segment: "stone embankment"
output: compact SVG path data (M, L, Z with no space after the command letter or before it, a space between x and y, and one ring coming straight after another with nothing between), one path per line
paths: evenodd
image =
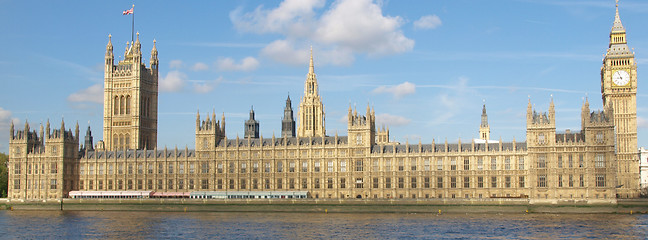
M458 213L625 213L631 214L638 213L648 213L648 199L619 200L617 204L586 204L577 202L552 204L530 204L527 199L489 199L473 200L451 199L399 200L318 199L177 199L70 199L42 201L10 201L0 198L0 208L11 210L99 211L151 211L190 212L311 212L334 213Z

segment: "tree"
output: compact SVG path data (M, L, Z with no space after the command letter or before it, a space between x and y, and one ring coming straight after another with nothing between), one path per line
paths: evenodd
M0 197L5 198L7 197L8 185L8 165L7 167L8 161L8 155L4 154L5 153L0 153Z

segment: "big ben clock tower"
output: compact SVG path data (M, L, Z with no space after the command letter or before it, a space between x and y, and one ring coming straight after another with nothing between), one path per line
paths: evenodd
M602 98L604 106L612 105L614 116L614 122L616 133L616 142L618 167L617 176L617 192L620 198L631 198L639 196L639 165L637 141L637 123L636 106L637 78L637 67L633 51L627 46L626 31L622 24L619 16L618 1L617 2L615 19L610 33L609 46L601 68L601 86Z

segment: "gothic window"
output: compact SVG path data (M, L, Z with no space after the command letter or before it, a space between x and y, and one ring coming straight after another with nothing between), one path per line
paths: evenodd
M124 114L125 106L125 100L124 96L121 96L120 99L120 107L119 112L120 114Z
M603 143L603 133L599 131L599 132L596 133L596 142L599 143Z
M113 104L114 102L114 115L117 115L119 112L119 101L118 96L115 96L114 99Z
M456 159L453 157L452 157L450 162L451 168L451 170L456 170L457 166L456 165Z
M126 98L126 114L130 114L130 111L131 99L130 95L127 95Z
M595 157L595 167L598 168L604 168L605 166L605 156L602 154L597 154Z
M547 176L545 175L538 175L538 178L537 187L547 187Z
M124 138L124 145L123 145L125 149L129 149L130 147L130 135L128 134L126 134Z
M361 134L357 134L356 137L356 143L357 145L361 145L362 143L362 136Z
M545 137L544 133L540 133L538 136L538 143L540 144L544 144L545 142Z
M546 168L546 157L545 155L542 155L538 156L538 168Z
M605 187L605 174L596 174L596 187Z

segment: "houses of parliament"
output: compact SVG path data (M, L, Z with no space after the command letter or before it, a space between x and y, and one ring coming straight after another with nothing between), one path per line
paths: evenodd
M315 71L312 48L309 68L295 118L291 98L286 98L280 136L265 137L261 135L253 110L244 125L244 138L228 139L225 131L226 115L197 113L195 124L195 149L157 148L158 112L158 52L154 40L148 66L144 61L139 37L127 47L124 59L116 62L110 37L106 46L105 63L103 139L95 144L89 126L82 138L78 124L71 131L62 121L59 126L41 125L37 131L26 122L21 131L12 124L10 131L9 177L8 196L11 200L52 200L70 197L72 193L105 193L147 191L182 197L194 192L276 192L295 191L306 192L309 198L415 199L448 198L472 199L505 198L526 198L531 203L579 202L584 203L616 203L618 198L634 198L639 196L639 163L637 141L636 93L637 89L637 64L633 53L627 44L626 32L621 22L617 6L608 46L600 71L603 110L591 110L587 99L583 102L581 112L581 128L577 131L557 131L553 98L547 110L534 109L530 99L527 104L525 141L491 141L486 106L482 108L481 123L476 123L480 138L464 142L401 143L389 142L389 128L377 128L375 110L369 107L364 110L348 109L348 129L346 136L326 133L324 108Z

